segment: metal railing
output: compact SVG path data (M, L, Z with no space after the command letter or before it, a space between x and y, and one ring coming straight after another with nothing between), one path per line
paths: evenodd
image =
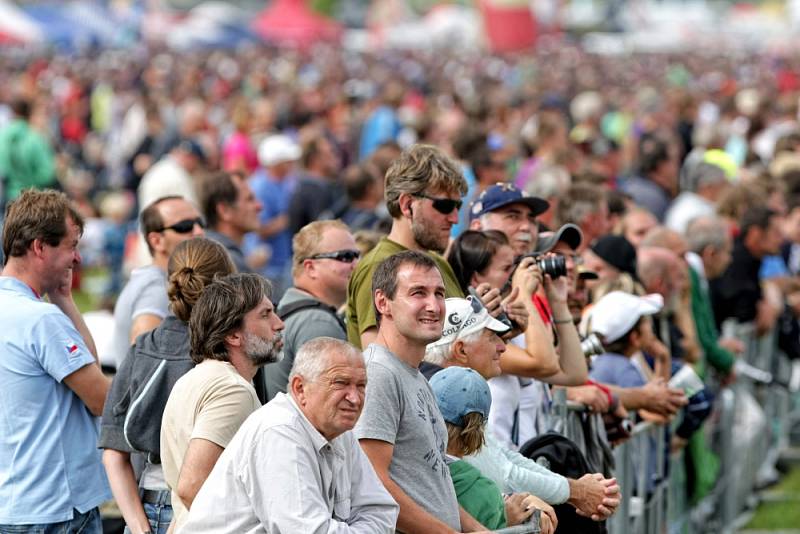
M728 325L724 331L740 339L747 349L736 364L737 380L732 386L723 388L716 383L709 386L717 391L714 411L706 422L704 431L710 438L712 451L718 456L720 467L716 485L711 493L693 507L688 502L683 450L669 454L669 426L646 422L635 425L629 440L614 448L615 474L621 488L621 501L617 513L607 521L609 534L716 534L734 532L741 524L742 514L755 500L756 488L776 478L775 462L788 445L791 424L800 421L800 400L790 387L792 364L777 348L776 336L772 333L757 339L751 325ZM583 405L567 401L564 389L554 392L552 415L554 429L572 440L585 452L587 442L582 421L587 417L600 417L587 413Z

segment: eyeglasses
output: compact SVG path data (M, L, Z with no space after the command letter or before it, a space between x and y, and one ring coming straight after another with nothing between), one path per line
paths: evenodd
M168 226L162 228L159 232L162 232L168 230L172 230L180 234L185 234L189 233L193 231L195 224L205 229L206 225L205 220L201 217L190 219L185 219L178 222L172 225Z
M342 250L331 252L314 254L304 259L309 259L313 260L318 259L331 259L346 263L351 263L360 257L360 251L356 250Z
M449 215L454 210L460 210L463 202L459 198L458 200L447 198L435 197L422 193L417 193L412 196L431 200L433 208L442 214Z

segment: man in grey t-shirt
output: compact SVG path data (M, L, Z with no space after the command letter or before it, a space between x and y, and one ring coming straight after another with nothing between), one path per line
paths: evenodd
M140 218L140 228L153 259L152 264L133 271L129 281L120 294L114 309L113 355L117 368L127 354L128 350L139 335L157 327L168 313L168 302L166 286L166 274L169 257L176 246L181 242L195 236L202 236L204 223L197 209L193 204L181 197L173 196L159 199L143 209Z
M424 356L427 344L441 338L445 308L445 290L442 277L431 257L421 252L405 251L385 259L375 270L372 281L374 302L378 324L377 339L364 351L368 380L364 409L354 431L383 484L400 506L397 530L407 532L446 533L485 530L476 520L459 507L445 458L447 431L430 387L418 368Z

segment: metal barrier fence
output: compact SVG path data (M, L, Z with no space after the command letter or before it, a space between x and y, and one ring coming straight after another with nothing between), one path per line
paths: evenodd
M776 336L772 333L757 339L752 325L726 325L725 335L736 335L748 348L736 364L737 380L732 386L721 389L717 383L709 385L716 393L714 411L702 429L710 439L711 449L719 459L719 475L713 491L693 507L689 507L684 452L669 453L669 427L646 422L635 425L630 439L614 449L615 475L621 487L622 499L617 512L607 523L609 534L722 534L735 532L741 525L742 513L756 501L755 489L778 477L775 466L780 454L788 445L791 424L800 420L799 400L789 385L792 368L791 362L777 348ZM585 450L584 419L601 416L587 414L582 405L566 401L565 391L555 391L552 411L554 428Z

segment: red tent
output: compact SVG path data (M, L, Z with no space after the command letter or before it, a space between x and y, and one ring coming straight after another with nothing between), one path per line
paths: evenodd
M334 41L339 39L342 29L340 24L312 11L306 4L304 0L274 0L271 5L262 11L253 23L253 30L260 36L267 41L304 47L318 41Z
M536 22L530 8L529 2L516 0L480 0L479 4L484 20L486 35L491 50L498 52L507 52L527 49L535 45L537 34Z

